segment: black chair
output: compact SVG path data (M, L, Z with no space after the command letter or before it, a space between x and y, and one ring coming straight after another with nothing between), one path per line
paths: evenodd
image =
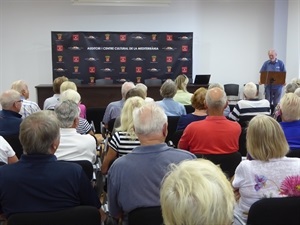
M247 128L250 121L254 116L241 116L239 120L239 124L241 125L241 129L242 129L239 139L239 152L240 152L242 156L246 156L247 154L246 142L246 138Z
M144 82L146 86L155 86L159 85L159 87L162 83L162 80L157 78L152 78L148 79L145 79Z
M264 198L259 200L253 204L250 208L248 216L247 225L266 225L270 224L275 225L300 225L300 197L284 197L282 198Z
M2 135L2 136L10 145L15 152L17 157L20 158L23 153L23 148L20 142L19 138L19 134L16 134L12 135Z
M173 134L175 133L180 116L169 116L167 117L168 121L168 132L165 142L167 143L172 140Z
M222 170L227 176L228 178L232 178L235 173L236 167L238 166L242 159L241 153L239 152L233 152L235 153L225 154L195 154L197 158L204 158L209 160L213 162L214 164L219 165Z
M113 80L111 79L96 79L95 82L97 85L109 85L113 84Z
M161 206L151 207L138 208L128 213L128 224L131 225L162 225L163 223L163 221L161 209Z
M101 125L100 125L104 115L105 111L106 108L102 108L92 107L91 108L87 108L86 113L86 118L89 123L91 123L93 122L95 129L96 132L94 133L101 133Z
M185 109L186 109L186 113L189 114L194 112L195 110L193 106L191 105L184 105Z
M224 84L224 90L227 96L229 107L231 112L239 99L239 84Z
M94 170L93 165L90 161L86 160L79 160L73 161L69 161L61 160L63 161L73 163L79 164L82 168L90 181L91 180L93 179L93 174Z
M64 224L81 225L86 225L84 224L93 225L101 225L101 219L99 211L96 207L88 206L79 206L71 208L52 212L39 212L23 213L19 213L11 215L8 219L7 225L23 225L27 224L34 225L60 225Z
M76 84L82 84L82 80L76 78L74 79L67 79L70 81L74 82Z
M178 144L181 137L184 131L185 130L176 130L173 135L171 139L172 143L173 141L173 145L176 149L178 146Z
M290 150L287 154L286 156L289 157L296 157L300 158L300 149L293 149L295 150Z

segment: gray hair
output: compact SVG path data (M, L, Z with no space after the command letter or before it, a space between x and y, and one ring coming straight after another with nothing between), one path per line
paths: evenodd
M295 91L298 87L299 86L295 83L290 83L286 85L285 89L285 93L294 93Z
M147 91L148 89L146 85L142 83L137 83L136 86L136 88L141 89L147 96Z
M244 96L248 99L255 99L257 95L257 88L256 84L252 83L254 82L251 82L247 83L244 87Z
M0 101L2 108L3 109L8 110L12 107L15 102L20 100L21 99L21 95L18 91L11 89L2 93L0 97Z
M149 102L151 103L147 103L139 108L135 108L133 112L133 124L135 129L135 133L138 135L145 135L154 134L162 132L164 124L168 123L167 122L167 117L164 111L158 104L154 102Z
M22 93L22 91L26 89L27 89L27 84L22 80L18 80L14 82L13 81L11 88L12 89L18 91L21 95Z
M42 111L36 112L30 115L23 120L20 126L20 130L19 137L21 143L23 147L24 154L51 154L50 148L54 141L60 138L60 131L59 122L54 112L49 110L44 110Z
M298 88L294 91L294 95L295 93L299 98L300 96L300 88Z
M160 89L160 93L163 98L173 98L175 95L177 91L177 88L175 82L170 79L167 79L162 85Z
M222 84L218 83L211 83L208 88L209 89L215 88L216 87L221 89L224 90L224 86Z
M61 102L56 105L55 110L54 110L60 123L61 128L68 128L72 127L73 124L75 119L79 117L80 111L78 106L75 102L70 100L66 100L66 101Z
M208 89L208 90L205 97L206 105L209 108L220 109L224 109L225 106L227 102L227 97L225 91L218 87L213 87L215 88Z
M121 88L121 90L122 98L125 99L127 92L131 89L135 87L134 83L132 82L124 82Z
M62 92L60 96L60 100L61 102L69 100L73 101L77 104L79 104L81 99L81 96L80 95L77 91L70 89L67 90Z

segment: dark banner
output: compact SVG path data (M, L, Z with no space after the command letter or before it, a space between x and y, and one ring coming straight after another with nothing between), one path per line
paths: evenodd
M83 84L94 83L96 79L111 79L116 83L120 83L125 81L142 82L146 79L153 78L157 78L163 81L170 78L174 80L179 74L184 74L191 78L192 76L192 48L193 32L184 33L178 32L174 33L166 32L87 32L52 32L52 53L53 79L60 76L65 76L71 79L81 79Z

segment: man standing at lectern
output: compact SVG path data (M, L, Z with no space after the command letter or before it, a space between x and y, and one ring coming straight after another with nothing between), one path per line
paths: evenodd
M264 72L274 71L279 72L286 72L285 66L282 60L277 59L277 54L275 50L273 49L272 49L268 51L269 60L265 61L259 73ZM267 84L265 86L265 98L270 102L271 106L275 107L279 102L281 97L283 85Z

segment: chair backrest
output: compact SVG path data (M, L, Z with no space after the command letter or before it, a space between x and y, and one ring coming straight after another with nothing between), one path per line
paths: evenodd
M176 149L178 146L178 144L181 137L184 131L185 130L176 130L173 135L171 139L173 143L173 145Z
M93 179L93 174L94 168L93 170L93 165L90 161L86 160L78 160L74 161L64 161L66 162L75 163L80 165L84 171L90 181L91 180Z
M101 130L100 125L104 115L105 111L106 108L102 108L92 107L91 108L87 108L86 113L86 118L90 124L93 121L96 132L97 133L101 133Z
M152 86L161 85L162 84L162 80L157 78L151 78L149 79L145 79L144 82L146 86Z
M185 109L187 114L193 113L195 110L192 105L184 105Z
M293 149L295 150L290 150L287 154L286 156L289 157L296 157L300 158L300 149Z
M162 225L163 223L163 221L161 209L161 206L151 207L138 208L128 213L128 224L131 225Z
M235 153L225 154L195 154L197 158L204 158L209 160L213 162L214 164L219 165L222 170L228 177L229 178L233 177L234 174L237 166L238 166L242 159L241 154L240 152L233 152Z
M168 132L165 142L168 143L168 141L172 140L173 134L175 133L177 126L180 116L169 116L167 117L168 121Z
M113 80L111 79L97 79L95 80L96 84L101 85L108 85L113 84Z
M3 135L3 138L8 142L15 152L17 157L20 158L23 153L23 148L20 142L19 138L19 134L16 134L12 135Z
M78 79L67 79L70 81L74 82L76 84L81 84L82 82L82 80Z
M247 154L246 142L246 138L247 128L250 121L254 116L241 116L239 120L239 124L241 125L241 129L242 129L239 139L239 152L240 152L242 156L246 156Z
M26 224L35 225L60 225L64 224L81 225L87 224L90 225L101 225L101 219L99 211L96 207L88 206L79 206L71 208L52 212L43 212L21 213L11 215L8 219L7 225L22 225Z
M239 84L224 84L224 90L227 96L239 96Z
M285 224L292 225L300 225L300 197L284 197L282 198L263 198L252 204L249 211L247 223L249 225L260 225L264 224L281 225Z

